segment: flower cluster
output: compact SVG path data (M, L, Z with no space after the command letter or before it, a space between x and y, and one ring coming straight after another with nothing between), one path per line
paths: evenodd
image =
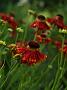
M12 52L13 53L13 57L15 57L20 56L21 58L21 63L26 63L30 65L31 65L44 60L47 58L47 55L44 54L39 51L40 46L39 45L36 41L31 41L27 43L25 42L17 42L16 45L11 44L10 46L9 44L9 48L14 49Z
M57 26L58 35L57 33L56 37L57 39L57 36L61 36L62 38L62 33L64 35L65 34L66 36L67 32L67 25L64 24L64 19L62 15L59 14L51 18L44 18L46 17L42 15L38 15L36 18L36 19L31 25L32 28L36 28L35 31L35 37L38 42L44 44L45 45L51 43L52 43L60 50L64 52L65 54L67 51L67 45L64 43L63 49L61 50L62 46L62 42L61 41L60 42L58 38L58 40L54 40L54 38L50 37L49 34L51 35L51 33L52 33L55 26ZM56 31L56 30L55 29L55 31ZM55 32L54 31L54 33L55 33Z
M32 11L32 15L35 16L36 19L29 25L31 27L28 29L33 29L34 33L34 37L32 41L32 39L27 41L25 40L26 41L22 40L18 41L19 39L17 41L18 36L17 33L19 33L21 37L21 33L24 32L23 35L25 36L28 31L29 30L25 31L20 27L19 26L18 21L16 21L13 14L10 14L0 13L1 20L0 21L1 22L5 24L6 23L8 23L8 29L7 29L10 33L11 31L11 38L12 36L14 40L15 38L15 42L7 44L5 44L5 41L0 40L0 45L5 45L5 47L8 47L11 55L12 55L13 58L15 58L19 56L20 58L21 63L28 64L28 65L37 64L35 63L40 62L46 60L47 56L44 52L43 54L41 50L40 52L40 45L43 44L44 46L51 43L52 44L59 50L60 53L60 51L63 52L65 54L67 54L67 40L65 37L64 40L65 38L64 43L62 48L62 40L61 40L63 36L67 34L67 25L64 24L64 20L62 15L57 15L51 18L46 18L45 16L41 15L35 15ZM53 30L55 26L57 26L57 30L58 32L56 36L56 40L51 36L55 36L53 35L52 35L54 31L54 35L55 34L54 30ZM61 36L61 37L57 39L57 36ZM4 38L3 40L5 40ZM26 26L26 23L25 24Z

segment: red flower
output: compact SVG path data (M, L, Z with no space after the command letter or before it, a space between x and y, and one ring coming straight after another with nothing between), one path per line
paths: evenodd
M14 37L16 36L16 28L18 27L18 23L13 19L15 18L11 16L10 15L7 19L8 22L11 29L12 27L13 31L11 34L13 38Z
M45 45L53 41L51 40L53 39L45 37L48 36L44 33L40 34L42 35L36 35L36 40L41 43L44 43Z
M20 48L16 48L16 54L23 54L21 53L25 52L26 48L22 47L18 47Z
M41 43L44 41L45 41L46 35L47 34L43 33L40 35L36 35L36 40Z
M28 43L28 47L27 51L23 54L21 62L23 63L27 63L31 65L38 62L43 60L47 58L47 56L46 55L39 52L39 44L36 42L32 41Z
M33 50L32 52L32 50L28 50L28 52L26 52L22 58L22 63L25 62L23 63L27 63L31 65L38 62L43 60L47 58L47 56L46 55L41 53L37 50Z
M63 16L59 15L56 15L56 16L52 18L48 18L47 21L52 24L56 25L57 27L63 29L65 25L64 26Z
M36 28L37 26L38 30L46 30L50 29L50 28L45 21L45 17L43 15L39 15L37 18L31 25L32 28Z
M16 53L19 54L23 53L28 49L25 48L27 44L28 43L21 42L17 42L16 45Z
M65 54L67 54L67 45L66 45L62 48L64 49L60 48L60 52L61 51Z
M13 37L17 36L16 35L16 28L18 27L18 23L15 21L13 16L3 13L0 13L0 15L3 20L8 22L9 26L9 27L13 29L13 33L12 31L11 35Z
M8 15L7 15L4 13L0 13L0 18L1 16L2 20L7 21Z
M0 13L0 17L5 21L7 21L12 29L16 29L16 28L18 25L16 21L15 21L13 16L3 13Z
M54 19L52 18L47 18L46 21L52 24L53 24Z
M14 17L10 16L7 18L7 20L11 28L14 30L16 29L18 25L16 21L15 22Z
M55 41L54 43L55 45L58 49L61 48L62 44L60 41Z
M42 37L40 35L36 35L36 38L37 42L42 43Z
M53 41L52 40L51 38L46 38L45 40L45 44L47 44Z

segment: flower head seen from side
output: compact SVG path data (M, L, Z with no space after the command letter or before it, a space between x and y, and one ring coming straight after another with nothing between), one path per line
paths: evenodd
M12 15L9 15L5 13L0 13L0 16L2 20L7 21L12 29L16 29L17 25L17 23Z
M52 18L48 18L47 21L48 22L55 25L59 28L63 29L64 27L64 20L62 15L59 14L57 15Z
M13 31L11 33L11 37L15 37L16 35L16 29L18 26L18 24L15 20L13 16L8 14L2 13L0 13L0 16L3 21L7 21L9 26L9 28L13 29Z
M9 16L8 16L7 20L11 28L14 30L16 29L18 25L14 18L15 17Z
M45 43L44 41L45 45L46 45L52 42L52 39L50 38L45 38Z
M64 45L64 47L59 49L61 53L62 52L64 52L62 53L67 54L67 45Z
M40 35L36 35L36 38L37 42L42 43L43 43L44 39L45 41L46 35L47 34L43 33Z
M37 42L47 45L48 44L53 41L51 40L53 39L46 37L48 36L44 33L40 34L42 35L37 35L36 38Z
M50 29L50 26L48 26L45 20L45 16L42 15L38 15L36 19L31 25L32 28L37 28L39 30L46 30Z
M4 13L0 13L0 16L2 20L7 21L8 15Z
M18 41L18 42L15 43L17 44L12 44L8 45L9 50L12 57L15 58L19 56L21 58L23 54L27 51L26 45L28 44L25 42Z
M62 15L58 15L54 17L54 24L59 28L63 29L64 27L64 20Z
M9 25L9 27L13 29L13 32L11 33L11 37L15 37L16 35L16 30L18 26L18 24L15 20L14 17L10 16L9 16L7 20L7 21Z
M39 49L40 47L38 43L34 41L30 41L28 44L27 48L28 48L26 52L23 54L22 59L22 63L27 63L31 65L44 60L47 58L47 55L43 54L44 53L39 52Z
M51 30L51 27L48 23L45 18L46 17L42 15L38 15L36 18L36 20L31 24L31 28L34 28L35 30L35 38L39 40L38 41L42 42L42 37L40 35L43 33L45 33L49 30Z

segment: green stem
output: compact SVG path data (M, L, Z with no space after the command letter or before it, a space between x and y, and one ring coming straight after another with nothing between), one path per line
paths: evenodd
M2 85L0 86L0 90L6 82L8 78L12 74L12 72L14 72L18 66L18 64L16 64L11 68L12 70L8 72L8 74L4 82L2 83ZM15 66L15 68L14 67ZM16 66L15 66L16 65Z
M63 90L67 90L67 86L66 88Z
M63 61L63 52L62 50L61 52L61 56L60 67L62 65ZM64 37L62 37L62 49L63 51L64 44Z
M36 39L35 35L33 40L35 41Z
M5 30L7 26L6 23L3 28L2 26L2 34L6 32ZM2 36L2 35L1 34L1 36Z
M56 85L54 90L58 90L58 88L60 81L63 76L65 68L64 69L65 65L65 61L67 60L64 60L64 62L61 72Z
M34 81L32 80L32 84L33 82L36 81L31 87L33 87L36 86L42 80L42 78L46 73L48 73L50 69L50 68L48 67L45 72L44 71L40 78L39 77L35 77ZM56 59L57 58L58 54L53 58L52 62L49 64L52 65ZM37 81L36 81L37 80Z
M18 39L18 34L19 36L18 32L16 38L15 43L16 43Z
M44 49L45 45L41 45L40 51L42 51Z
M27 35L28 29L28 25L26 26L27 28L26 27L24 35L23 40L25 41Z
M1 68L0 69L1 71L3 68L5 63L5 59L4 62Z
M60 70L58 68L56 75L53 86L51 90L55 90L55 87L60 73Z
M53 86L51 90L57 90L55 88L59 78L61 74L60 67L62 67L63 61L63 52L61 52L61 58L60 62L56 75ZM64 36L62 39L62 49L63 51L64 41Z

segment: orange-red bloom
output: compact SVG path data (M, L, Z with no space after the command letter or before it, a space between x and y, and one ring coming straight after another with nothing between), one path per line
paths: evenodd
M47 56L46 55L41 53L37 50L33 50L32 52L32 50L29 50L23 55L22 59L22 63L27 63L31 65L43 60L47 58Z
M13 29L13 32L11 33L13 38L14 37L16 36L16 28L18 27L18 23L15 21L14 17L4 13L0 13L0 16L3 20L8 22L9 26L9 27Z
M55 25L59 28L63 29L65 25L64 24L63 16L61 15L57 15L52 18L48 18L47 21L50 23Z
M45 44L51 43L52 41L52 39L50 38L45 38Z
M45 17L43 15L39 15L36 19L31 25L32 28L38 28L38 30L48 30L52 27L49 27L45 21Z
M7 21L8 15L7 15L4 13L0 13L0 17L5 21Z
M53 41L52 40L51 38L47 38L46 34L44 33L40 34L42 35L36 35L36 40L40 43L44 43L45 45Z
M27 63L31 65L46 59L47 57L47 55L43 54L40 52L39 51L39 47L40 47L38 43L34 41L32 41L28 43L28 47L26 52L24 52L23 56L22 54L22 58L21 62L23 63Z

